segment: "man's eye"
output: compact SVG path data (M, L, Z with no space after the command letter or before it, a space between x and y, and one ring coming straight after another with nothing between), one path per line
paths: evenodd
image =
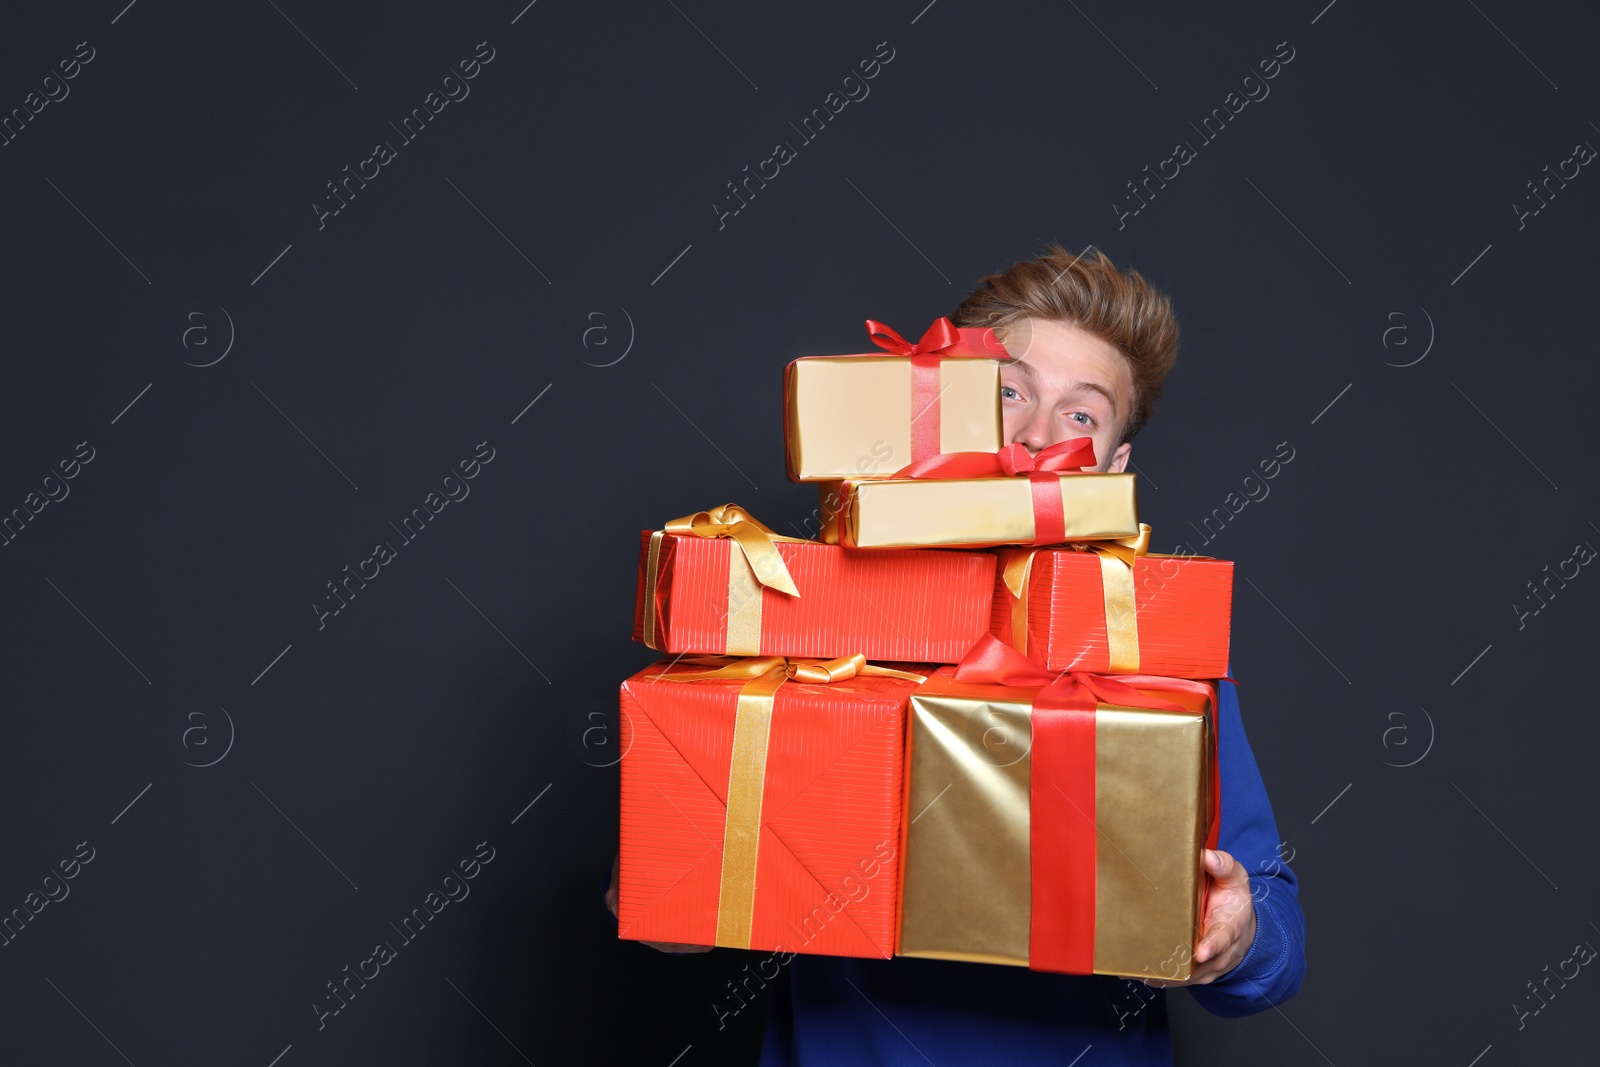
M1009 386L1002 386L1000 390L1001 397L1005 399L1020 399L1020 396L1015 389Z
M1088 427L1094 426L1094 419L1086 413L1082 412L1073 412L1068 415L1069 420L1075 421L1078 425Z

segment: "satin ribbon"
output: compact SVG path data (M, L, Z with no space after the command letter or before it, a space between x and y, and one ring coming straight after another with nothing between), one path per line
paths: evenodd
M1126 538L1068 543L1064 548L1093 552L1100 558L1108 653L1108 673L1135 674L1141 665L1133 572L1134 559L1148 554L1151 526L1141 522L1139 535ZM1028 646L1028 605L1030 601L1032 568L1038 549L1003 550L1001 554L1003 580L1010 594L1010 645L1025 654Z
M866 319L866 327L873 342L880 348L894 355L913 357L926 356L942 356L946 358L974 357L1008 359L1009 355L992 329L987 327L957 327L945 316L934 321L916 344L911 343L889 326L876 320Z
M748 949L752 925L768 744L776 692L786 683L830 684L864 676L893 677L920 682L927 681L924 675L869 664L862 654L830 660L805 659L776 656L750 657L683 656L680 662L714 669L658 675L658 680L671 682L744 681L737 698L727 793L715 945Z
M651 536L646 563L643 644L659 651L656 617L656 595L662 539L668 534L731 539L737 550L730 550L728 588L728 619L725 651L731 655L751 655L759 652L763 587L797 597L801 596L774 542L802 542L806 540L775 533L736 504L729 504L671 520Z
M1065 517L1059 475L1094 467L1096 462L1092 438L1082 437L1059 442L1033 453L1020 443L1008 444L994 453L978 452L943 453L917 460L896 472L894 478L954 479L1025 476L1029 479L1034 517L1034 545L1058 544L1065 539Z
M1029 968L1078 975L1094 973L1096 898L1096 715L1101 704L1186 712L1183 706L1140 691L1146 689L1204 695L1212 723L1211 762L1211 815L1206 847L1215 850L1220 830L1220 802L1213 690L1206 684L1190 680L1138 675L1115 678L1081 671L1057 674L1041 667L990 635L983 635L955 669L957 681L1015 686L1039 686L1031 712L1030 819L1031 903L1029 941Z
M957 327L947 318L940 317L932 324L917 343L913 344L887 325L875 320L866 320L866 327L873 343L890 354L910 358L912 378L911 415L911 449L913 461L937 455L941 450L940 361L946 358L978 358L1009 359L1008 355L992 329L985 327Z
M1062 441L1033 453L1020 443L1009 444L994 452L967 452L943 453L916 461L895 472L891 477L900 478L955 479L1058 473L1074 473L1096 464L1092 438L1082 437Z

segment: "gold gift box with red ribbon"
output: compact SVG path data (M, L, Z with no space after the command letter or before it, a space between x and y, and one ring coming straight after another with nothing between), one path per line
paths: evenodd
M1215 848L1219 829L1213 688L1202 682L1141 676L1052 675L987 637L962 668L942 668L913 694L908 732L899 955L1017 965L1045 971L1183 980L1191 974L1207 888L1201 849Z
M619 936L630 939L886 959L893 954L897 897L904 721L908 699L922 674L868 664L860 655L829 661L792 660L781 657L693 657L656 663L622 684L622 723Z
M1078 543L1055 549L1009 548L1000 550L991 633L1048 670L1125 674L1136 673L1206 680L1226 676L1228 665L1233 564L1221 559L1148 553L1150 526L1141 523L1138 537Z
M789 477L796 481L821 481L887 475L915 461L943 452L990 451L1000 448L1002 433L999 392L999 362L1010 357L989 328L958 328L942 317L914 345L884 324L867 319L868 333L882 351L870 354L804 357L789 364L785 373L785 431Z
M734 504L668 521L663 530L643 532L633 637L649 647L668 654L689 653L831 657L859 652L874 660L956 663L991 623L995 557L985 552L856 551L776 534Z
M858 548L901 547L982 547L1004 545L1056 545L1067 541L1104 540L1138 535L1135 475L1080 471L1095 462L1091 441L1082 438L1058 443L1031 455L1023 445L1012 443L992 453L946 453L901 469L893 478L850 480L822 485L823 542Z

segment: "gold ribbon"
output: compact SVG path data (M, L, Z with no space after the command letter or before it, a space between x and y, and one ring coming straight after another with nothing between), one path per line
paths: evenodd
M753 655L759 651L763 586L797 597L801 596L774 542L802 542L806 539L778 535L737 505L729 504L668 521L662 530L653 532L648 550L645 583L646 597L643 624L644 645L659 650L655 608L661 544L665 534L732 539L737 550L729 550L728 617L725 652L730 655Z
M1137 617L1132 565L1137 557L1147 555L1152 527L1140 522L1140 533L1134 537L1067 543L1064 548L1097 553L1100 560L1108 649L1108 673L1138 673L1140 664ZM1038 549L1003 551L1003 577L1011 598L1012 621L1011 644L1020 652L1027 652L1027 613L1033 561Z
M797 659L778 656L732 658L724 657L684 657L682 662L716 669L658 676L660 680L679 682L744 679L737 701L727 797L715 944L722 947L749 948L753 914L768 742L776 693L787 681L824 685L861 676L895 677L924 683L924 675L868 664L862 654L830 660Z

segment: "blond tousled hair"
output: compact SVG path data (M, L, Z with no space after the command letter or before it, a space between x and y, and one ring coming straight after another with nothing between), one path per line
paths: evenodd
M1003 329L1028 316L1075 325L1115 347L1128 362L1133 382L1134 403L1121 431L1121 441L1129 441L1151 417L1165 380L1176 359L1179 346L1178 324L1169 298L1134 270L1120 271L1098 247L1077 256L1053 242L1045 253L1033 259L1015 263L1001 272L981 278L972 293L949 316L956 325Z

